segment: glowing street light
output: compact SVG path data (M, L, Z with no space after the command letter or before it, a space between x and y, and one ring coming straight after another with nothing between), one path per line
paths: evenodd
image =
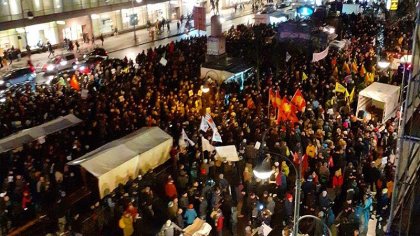
M262 180L265 180L269 178L273 173L272 167L271 166L270 157L266 157L262 162L261 164L256 167L253 171L254 175L258 178Z
M201 86L201 91L204 93L208 93L210 89L206 86Z

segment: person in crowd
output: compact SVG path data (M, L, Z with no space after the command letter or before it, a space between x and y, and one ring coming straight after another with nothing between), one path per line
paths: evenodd
M260 227L263 222L280 231L286 231L294 212L294 192L296 176L293 165L302 167L302 196L301 211L317 216L321 210L326 223L337 229L339 235L353 235L355 231L366 232L366 219L372 207L382 218L379 225L385 224L388 214L395 170L390 158L396 153L398 118L392 118L384 124L387 134L374 130L381 125L374 120L360 120L354 113L359 89L384 76L375 67L376 59L374 40L380 25L369 15L343 15L343 37L349 40L349 45L343 50L333 50L322 60L310 64L306 55L290 49L291 59L274 62L272 56L275 41L270 43L264 40L277 34L274 25L239 25L226 32L226 51L231 56L249 58L256 67L254 74L241 85L235 83L211 84L199 76L201 64L205 61L206 37L192 37L139 52L135 59L123 58L121 64L111 60L92 67L89 74L78 73L66 82L32 88L22 85L19 90L6 92L4 103L0 104L0 136L5 137L21 130L33 127L70 113L83 120L81 124L30 142L16 150L0 154L0 177L2 181L0 200L0 229L5 232L23 223L19 215L26 208L33 210L34 215L63 207L57 200L80 189L84 182L80 169L67 163L109 142L129 134L143 127L158 126L172 136L175 144L171 151L171 167L164 173L149 172L140 179L131 180L117 188L88 213L92 223L79 229L74 214L65 214L61 210L50 215L64 226L70 225L85 236L107 231L114 233L156 235L168 219L173 220L181 229L193 223L198 216L213 226L214 233L235 231L235 214L247 224L246 235ZM297 118L292 121L286 120L271 107L270 88L290 102L298 89L303 95L305 109L293 109ZM399 22L400 30L386 25L385 47L409 49L411 45L410 28ZM264 144L262 158L266 149L280 154L281 158L273 155L268 160L274 174L267 180L258 179L252 174L261 155L255 148L256 142ZM212 150L203 151L203 138L213 147L233 145L239 150L239 160L234 163L216 157L217 152ZM211 117L223 142L215 141L212 127L205 131L200 129L204 96ZM178 145L183 129L194 144ZM333 90L338 81L349 91L349 96ZM211 91L201 98L201 86L206 83ZM399 84L403 74L395 72L392 83ZM379 204L371 204L365 197L370 192ZM389 162L384 168L378 161L386 157ZM163 56L168 60L165 66L159 62ZM87 90L88 96L82 98L80 91ZM360 209L364 210L363 219L357 216ZM415 25L409 20L406 25ZM354 87L355 93L349 98Z

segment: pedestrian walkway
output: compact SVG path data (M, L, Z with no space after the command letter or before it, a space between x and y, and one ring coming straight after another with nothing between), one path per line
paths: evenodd
M136 30L137 41L134 40L134 33L133 31L118 35L105 38L103 45L100 40L96 39L95 43L80 43L80 52L73 51L77 54L77 57L81 56L82 54L91 50L95 47L103 47L110 53L132 47L159 41L163 39L179 36L185 34L185 20L179 30L177 28L177 21L172 21L170 24L170 28L169 32L166 26L160 33L155 33L153 40L150 34L149 30L145 28ZM236 11L232 8L221 10L221 15L225 21L251 14L250 6L245 6L245 9ZM30 59L39 73L42 67L48 60L49 51L43 53L33 54ZM24 57L18 61L14 60L9 69L19 68L27 66L28 57ZM59 55L68 52L62 48L55 49L55 55ZM5 68L0 68L0 77L4 76L9 71ZM209 32L210 21L211 15L207 13L206 20ZM190 30L193 31L194 27Z

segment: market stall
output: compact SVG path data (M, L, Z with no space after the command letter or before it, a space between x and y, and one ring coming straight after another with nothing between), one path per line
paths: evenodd
M140 174L144 174L166 162L170 157L169 153L173 143L172 137L158 127L153 127L149 128L145 127L122 138L106 144L93 151L88 153L81 157L68 163L68 165L79 165L96 178L100 197L102 198L114 190L120 184L126 184L129 179L137 177Z
M392 85L381 83L375 82L360 92L358 96L358 104L356 112L358 118L366 120L372 119L381 123L385 122L394 115L398 108L399 104L399 97L400 87Z
M67 115L59 117L53 120L37 126L27 129L25 129L14 134L6 137L0 140L0 153L6 152L20 147L25 144L33 141L37 139L42 139L46 136L79 124L79 123L83 121L72 114ZM14 121L15 126L21 126L20 121Z

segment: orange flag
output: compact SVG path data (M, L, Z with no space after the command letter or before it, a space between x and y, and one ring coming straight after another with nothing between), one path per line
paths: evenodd
M299 122L299 119L298 119L296 114L293 110L292 108L292 111L288 118L290 121L292 125L293 125L298 122Z
M247 104L247 108L250 109L254 109L255 107L255 105L251 97L249 99L248 97Z
M287 120L289 116L292 112L292 105L285 96L282 101L279 109L280 115L282 120Z
M336 66L333 71L333 74L331 74L335 77L339 76L338 75L338 69Z
M70 81L70 86L74 89L78 91L80 90L80 86L78 81L77 80L76 75L73 75Z
M362 65L359 72L360 76L363 77L365 76L366 72L364 65L362 63Z
M306 106L306 102L299 88L295 93L291 101L291 103L295 105L298 110L302 112L305 108Z
M348 76L349 74L350 76L351 72L349 65L345 62L344 61L343 68L343 69Z
M281 108L280 107L282 103L281 97L280 96L279 91L276 91L275 99L275 103L277 108Z
M352 66L352 70L355 74L358 70L358 67L355 61L354 63L353 61Z

